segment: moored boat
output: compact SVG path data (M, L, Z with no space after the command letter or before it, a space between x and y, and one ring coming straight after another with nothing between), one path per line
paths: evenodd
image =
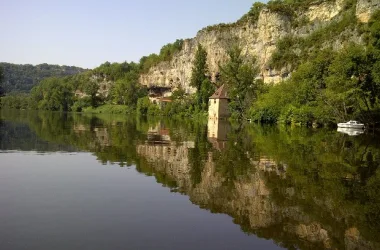
M350 120L350 121L343 123L339 123L337 124L338 128L347 128L360 129L364 129L364 124L353 120Z

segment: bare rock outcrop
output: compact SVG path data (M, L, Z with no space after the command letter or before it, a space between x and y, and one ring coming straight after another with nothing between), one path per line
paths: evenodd
M371 16L376 9L380 8L380 0L359 0L357 1L356 10L356 15L359 21L364 22L364 23L368 22Z
M311 23L318 23L311 28L299 27L292 26L292 17L283 13L271 11L267 8L262 9L259 15L257 22L239 22L232 24L217 25L200 30L194 38L185 40L182 47L181 51L174 55L171 61L162 62L157 65L150 68L149 72L140 76L140 84L147 86L160 86L169 87L175 89L180 87L188 93L194 93L195 89L190 86L191 73L198 43L204 47L208 54L207 60L211 77L213 81L220 72L219 66L226 62L227 58L226 49L231 45L230 41L236 38L243 51L244 55L248 57L255 57L260 71L259 76L267 83L273 82L276 83L282 81L290 72L286 69L278 70L274 70L269 67L269 62L273 53L276 49L276 44L278 40L287 35L297 35L302 36L307 35L310 29L321 27L335 18L344 10L345 4L343 0L338 0L334 1L324 1L312 4L305 10L297 12L294 18L298 20L304 19ZM366 19L373 11L373 7L379 7L379 0L359 0L357 6L356 16L361 20Z

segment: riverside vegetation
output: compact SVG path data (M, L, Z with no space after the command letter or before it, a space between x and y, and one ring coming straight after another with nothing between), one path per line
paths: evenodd
M207 53L199 43L193 65L192 76L189 85L196 89L196 93L190 95L180 88L174 91L170 103L161 107L151 103L148 99L146 89L139 84L139 76L163 61L169 61L182 50L184 41L180 40L164 46L158 55L154 54L141 58L140 63L105 63L94 69L71 76L44 79L27 94L7 95L1 98L1 106L22 109L33 109L63 111L77 111L125 113L133 113L136 109L139 114L154 116L192 116L205 117L207 113L207 99L218 86L226 83L231 97L230 106L233 119L250 119L257 122L309 125L326 125L349 119L357 119L369 124L378 124L380 117L380 11L374 11L368 23L360 23L355 16L356 1L346 0L340 17L302 37L290 35L285 36L278 41L269 66L273 69L280 70L284 68L290 69L291 75L277 85L266 84L258 77L259 73L255 58L246 56L237 40L226 41L228 61L219 63L220 76L212 83L207 64ZM222 24L205 28L221 30L232 25L239 25L243 23L256 23L260 13L264 8L287 16L291 21L292 28L310 24L308 19L296 19L296 12L307 8L312 2L308 0L302 1L269 1L268 4L254 3L250 11L234 24ZM354 32L360 33L360 42L344 42L339 50L329 44L336 36L344 41Z

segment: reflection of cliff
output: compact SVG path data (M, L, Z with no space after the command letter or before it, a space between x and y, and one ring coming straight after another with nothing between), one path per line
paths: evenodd
M73 131L77 134L79 135L84 134L89 132L92 133L94 140L89 144L90 148L95 148L98 144L98 146L103 147L111 146L111 141L108 130L106 127L98 127L92 128L88 126L86 126L82 124L75 124L73 127Z
M170 142L170 138L169 131L168 129L164 127L159 123L160 124L156 124L156 126L152 127L149 128L147 134L148 138L148 142L153 143L168 143Z
M269 198L270 193L266 186L261 172L254 173L247 178L243 178L234 182L233 188L225 185L225 177L216 170L212 152L209 152L209 156L201 174L201 182L194 186L191 177L191 165L189 161L189 149L194 148L194 144L189 142L179 143L168 141L165 143L156 141L152 142L149 138L145 143L137 146L137 151L140 156L144 156L155 170L168 176L176 182L180 191L187 194L192 202L204 208L209 209L214 212L221 212L247 219L250 228L268 227L273 224L278 220L277 209Z
M187 187L187 192L194 203L209 209L214 212L222 212L235 216L244 218L251 228L267 227L277 222L277 210L276 208L269 198L270 193L265 184L263 177L262 178L263 173L254 171L250 175L233 182L232 186L225 184L226 179L223 174L217 171L214 161L212 158L212 153L210 153L209 161L205 165L205 167L202 173L202 180L195 188Z
M194 168L189 160L189 152L198 146L197 144L191 146L187 143L176 143L169 140L164 143L153 143L148 140L144 143L137 146L138 154L146 158L155 172L165 176L177 184L177 190L188 195L191 201L201 207L216 213L224 213L233 217L235 223L239 224L244 231L258 235L259 237L270 238L279 244L287 248L316 249L342 249L375 249L379 245L365 240L357 227L339 223L342 218L334 218L333 214L327 215L334 220L326 218L326 221L316 221L312 211L307 210L302 204L305 200L287 178L286 172L288 168L286 164L278 164L269 158L262 156L250 159L251 165L244 168L248 170L243 174L239 174L239 167L237 162L231 160L227 169L221 168L220 155L229 155L229 147L216 147L217 151L208 151L208 157L199 173L201 179L194 184L192 172ZM276 190L276 182L288 183L286 187L281 187L281 190ZM246 157L246 153L237 157L237 158ZM314 207L320 207L316 203ZM319 213L325 213L322 209Z
M187 142L178 143L170 141L170 137L167 129L164 128L159 125L155 127L151 127L148 131L147 139L144 144L137 145L137 153L140 155L145 157L148 162L155 166L157 166L157 170L167 173L170 173L171 176L184 176L188 177L189 170L188 149L190 148L194 148L194 142L191 141ZM180 179L175 180L182 185L190 181L188 178L183 179L179 178ZM159 162L159 164L155 163Z
M95 137L97 138L99 145L101 145L103 147L110 146L111 144L110 138L109 135L107 128L94 128Z

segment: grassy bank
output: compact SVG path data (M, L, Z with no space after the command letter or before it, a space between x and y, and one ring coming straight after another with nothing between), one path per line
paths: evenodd
M133 114L135 113L135 109L132 108L124 105L116 105L110 104L107 104L96 107L88 107L83 109L83 113L102 114Z

